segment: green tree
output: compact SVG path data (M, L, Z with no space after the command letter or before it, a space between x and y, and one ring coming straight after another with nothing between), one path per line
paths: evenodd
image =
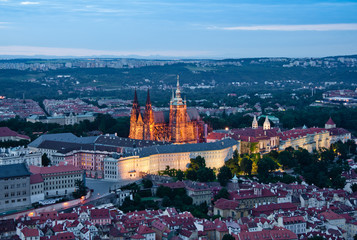
M221 185L222 186L226 186L230 179L232 179L232 173L229 167L225 166L224 166L219 169L219 174L218 172L217 178Z
M241 161L240 166L242 171L246 174L251 175L252 168L253 164L252 160L247 156L244 156Z
M86 195L87 191L84 181L80 180L76 180L75 183L75 188L76 186L74 193L73 191L73 195L75 198L79 198Z
M156 193L157 197L163 198L165 196L171 197L172 196L172 192L171 188L164 186L160 185L162 186L159 186Z
M42 166L46 167L50 165L51 163L51 161L48 157L46 153L44 153L41 158L42 162Z
M214 197L214 201L219 200L217 199L223 198L227 199L229 198L229 194L226 188L222 188Z
M143 179L142 181L144 188L151 188L153 185L152 181L149 179Z
M230 234L225 234L222 239L223 240L235 240L235 238Z
M206 167L205 159L203 157L199 156L195 157L197 158L190 159L190 168L196 171L200 168L202 168Z
M171 201L169 197L168 196L164 196L162 201L162 205L163 207L167 207L171 206Z
M276 170L278 166L275 161L271 158L267 156L264 156L258 163L258 168L257 170L259 178L264 180L268 178L270 172Z
M199 168L197 172L197 180L201 182L210 182L215 180L216 178L215 174L214 173L213 169L204 167L203 168Z
M293 158L292 153L286 150L281 152L280 153L277 159L278 159L278 162L282 165L284 169L288 168L292 168L296 166L297 163L295 159Z
M188 205L192 205L193 201L192 197L190 197L186 194L182 195L182 200L183 204Z
M196 181L197 179L197 172L193 170L187 170L186 173L186 178L192 181Z
M180 170L177 170L176 174L176 178L180 181L182 181L184 177L184 172L183 171L179 169Z

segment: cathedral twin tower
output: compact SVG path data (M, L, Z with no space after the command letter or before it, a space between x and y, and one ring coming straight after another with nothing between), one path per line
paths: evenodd
M129 138L136 139L171 142L176 143L193 143L202 142L204 139L205 132L206 127L203 121L201 120L197 109L191 108L187 108L186 101L182 99L179 81L179 77L177 77L177 86L175 95L173 94L170 103L170 111L153 111L149 91L147 93L147 98L144 112L142 112L138 101L136 90L135 90L130 122L130 131Z

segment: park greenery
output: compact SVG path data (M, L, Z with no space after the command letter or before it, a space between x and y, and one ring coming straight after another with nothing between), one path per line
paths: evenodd
M68 125L62 126L58 124L32 123L20 118L15 118L4 121L0 121L0 127L7 127L15 131L29 136L33 140L43 133L66 133L70 132L78 136L87 136L93 131L99 131L103 133L108 133L112 134L117 133L118 136L123 137L127 137L129 133L129 129L130 123L128 117L123 117L115 119L107 114L98 114L93 122L86 120L80 122L73 125ZM25 145L28 144L28 141L21 141L17 142L3 142L1 146L8 146L12 147Z
M350 140L345 143L340 142L333 143L329 149L324 148L317 151L309 152L305 149L300 148L296 150L290 147L280 152L274 150L269 153L264 155L256 154L239 154L235 151L232 158L227 161L219 170L215 169L207 168L203 157L199 156L191 160L188 168L184 171L173 169L167 166L165 170L159 172L159 175L165 175L176 178L178 180L189 180L203 182L218 181L224 188L234 175L251 177L257 177L260 182L268 183L269 182L278 182L289 183L306 181L309 184L314 184L319 187L330 187L338 189L343 188L345 184L345 180L341 175L342 172L350 169L346 161L349 156L355 155L357 151L355 142ZM286 174L287 170L291 174Z

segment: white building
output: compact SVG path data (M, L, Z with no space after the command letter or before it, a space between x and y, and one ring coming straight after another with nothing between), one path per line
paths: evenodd
M69 195L75 191L76 187L75 183L78 180L83 181L83 170L79 168L72 165L60 165L62 166L40 167L34 166L30 166L30 171L34 174L40 174L43 179L44 183L43 188L44 186L44 191L45 197L52 197Z
M114 172L107 173L107 177L111 179L116 176L117 180L135 178L139 177L143 174L157 174L158 171L165 170L166 166L177 169L186 170L191 158L195 158L198 156L205 158L206 166L212 168L221 168L227 160L233 157L233 153L237 148L240 153L239 142L230 138L210 143L184 144L156 146L144 148L137 151L137 152L130 156L117 159L117 173L111 169L115 165L115 161L111 159L104 161L104 169Z
M44 182L42 176L39 174L32 174L30 177L30 190L31 196L30 194L31 202L31 203L40 202L38 201L44 200L45 195L44 192Z
M1 148L0 151L0 165L5 165L14 164L25 163L29 166L31 165L38 166L42 166L42 155L40 152L36 152L24 147L17 147L15 148Z
M284 227L285 228L295 233L296 234L305 234L306 232L306 220L301 216L294 216L290 217L279 217L278 220L278 226Z

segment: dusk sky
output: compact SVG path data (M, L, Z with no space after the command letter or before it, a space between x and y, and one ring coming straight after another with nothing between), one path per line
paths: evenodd
M166 0L143 1L129 0L103 0L99 1L85 0L76 1L70 0L31 0L27 1L7 0L0 0L0 55L41 55L64 56L81 56L104 55L127 56L135 55L144 57L148 56L190 58L229 58L252 57L315 57L357 54L357 1L271 0L259 0L234 1L222 0L213 1L207 0Z

